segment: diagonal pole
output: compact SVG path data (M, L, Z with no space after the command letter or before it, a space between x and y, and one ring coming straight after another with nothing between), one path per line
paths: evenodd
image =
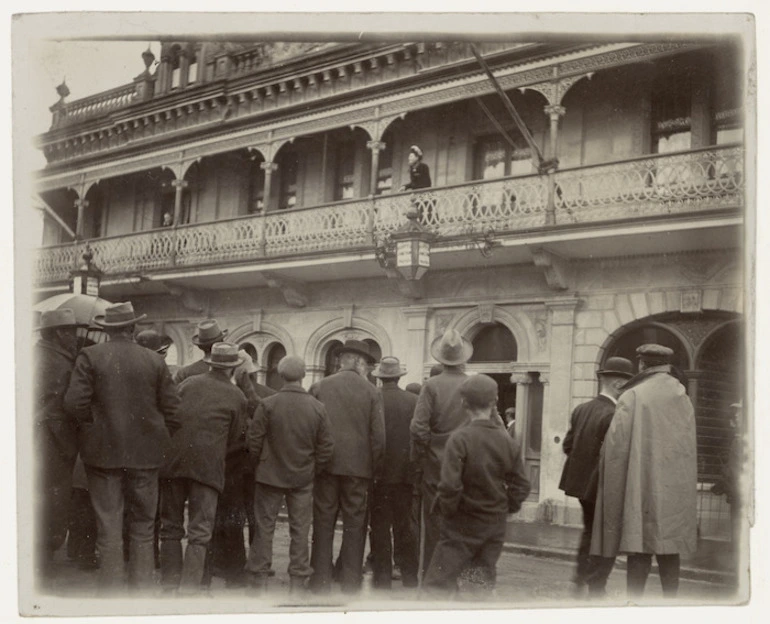
M496 79L486 62L482 57L475 45L471 42L470 47L476 59L489 78L502 101L506 109L512 117L532 152L532 161L536 168L540 171L544 160L543 156L528 128L511 101Z

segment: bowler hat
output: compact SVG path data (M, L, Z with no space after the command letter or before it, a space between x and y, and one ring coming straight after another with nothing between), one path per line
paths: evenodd
M34 330L39 330L53 328L68 328L87 327L89 324L77 323L73 309L67 308L61 308L54 310L50 310L40 313L39 324Z
M287 382L298 381L304 378L306 371L304 362L299 356L287 355L280 360L277 367L279 375Z
M199 323L197 327L198 333L192 337L193 344L200 346L209 345L217 342L221 342L227 335L227 330L221 330L217 321L213 319L208 319Z
M633 363L628 359L620 357L611 357L606 360L603 368L597 371L597 375L609 375L630 378L633 376Z
M498 390L498 384L490 377L483 374L470 376L460 387L460 394L471 407L486 407L493 403L497 400Z
M131 302L120 302L107 307L104 315L98 315L94 317L94 323L103 327L112 327L117 328L132 325L145 318L146 314L136 316Z
M406 370L401 368L400 361L395 356L386 356L381 358L379 365L370 373L377 378L397 378L407 374Z
M458 365L467 362L473 354L473 345L466 339L455 329L447 329L443 335L433 341L430 348L432 356L438 361L445 365Z
M671 348L662 345L649 343L639 346L636 350L638 358L650 365L662 365L669 364L674 352Z
M203 361L210 366L217 368L233 368L242 364L243 360L239 354L237 347L229 343L221 342L216 342L212 347L211 351L203 357Z
M158 332L152 329L148 329L140 332L136 335L136 342L141 345L156 352L163 353L165 352L173 341L169 336L159 334Z
M348 352L357 354L365 357L368 363L372 364L375 362L375 358L370 354L369 347L366 342L352 339L350 339L345 341L345 343L337 348L336 353L338 355Z

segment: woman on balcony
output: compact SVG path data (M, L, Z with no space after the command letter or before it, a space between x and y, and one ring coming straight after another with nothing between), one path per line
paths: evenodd
M402 186L401 190L417 190L431 187L432 183L431 181L429 167L422 161L423 153L419 146L412 145L409 151L408 158L410 182ZM434 200L429 198L423 198L417 197L412 199L413 210L419 211L420 218L419 219L421 223L428 224L432 222L434 210Z

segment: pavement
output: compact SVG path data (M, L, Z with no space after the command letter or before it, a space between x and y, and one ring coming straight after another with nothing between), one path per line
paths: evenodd
M505 551L535 556L574 561L583 527L526 522L509 521L506 536ZM736 558L733 546L730 541L700 539L695 555L681 561L681 578L731 585L736 582ZM616 560L615 569L626 569L625 557L621 556ZM653 561L653 573L657 575L657 567Z

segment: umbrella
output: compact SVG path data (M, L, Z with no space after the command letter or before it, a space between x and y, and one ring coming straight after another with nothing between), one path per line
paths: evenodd
M41 312L64 308L69 308L73 310L77 322L92 325L95 316L104 314L107 307L112 305L110 301L97 297L83 294L63 293L44 300L33 306L33 313L38 319ZM103 332L99 327L91 327L78 329L78 335L88 343L103 342Z

